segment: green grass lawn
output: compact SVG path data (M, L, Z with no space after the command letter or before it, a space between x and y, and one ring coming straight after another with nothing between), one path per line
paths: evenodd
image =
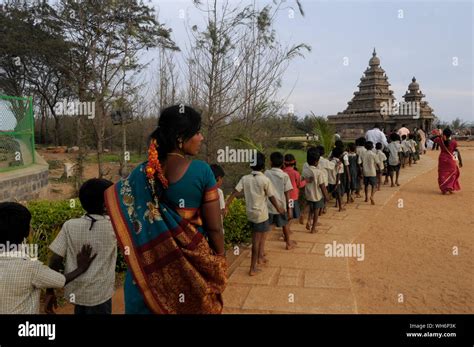
M292 149L287 149L287 150L280 148L270 148L268 152L269 153L273 153L271 152L277 151L281 152L283 155L288 154L290 153L294 155L297 163L297 168L300 173L303 165L306 161L306 153L304 150ZM270 166L269 158L268 157L266 164L267 162L267 166Z

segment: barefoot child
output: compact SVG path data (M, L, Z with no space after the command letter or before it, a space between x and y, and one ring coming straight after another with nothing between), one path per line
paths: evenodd
M324 180L324 175L323 171L317 168L319 157L319 151L314 148L308 150L307 155L307 161L308 165L304 173L306 182L305 191L305 197L310 208L308 219L308 225L307 229L312 233L317 233L316 229L318 222L319 211L324 207L324 201L329 199Z
M75 265L73 270L64 275L51 269L34 258L38 255L28 253L29 248L21 242L29 236L30 228L31 214L27 208L15 202L2 202L0 206L0 272L1 276L0 287L0 314L40 314L40 297L41 289L52 288L61 288L86 272L96 255L91 257L92 249L89 245L81 245L80 250L75 256Z
M328 188L328 183L329 185L328 179L329 171L334 169L334 163L324 157L325 152L325 148L321 145L320 145L316 147L318 149L320 157L317 166L318 170L319 168L323 173L324 179L324 183L327 191ZM324 207L321 209L319 209L319 216L320 216L325 213L326 213L326 206L328 202L329 201L325 202L324 203ZM307 229L309 230L308 226Z
M390 177L391 187L393 187L396 185L399 186L400 156L400 154L402 151L400 143L398 141L399 137L396 133L392 133L390 136L391 141L388 146L389 157L388 158L388 173ZM395 185L394 183L393 178L394 172L396 175Z
M358 171L359 169L358 179L359 183L358 184L359 190L356 191L356 198L360 198L361 197L360 193L361 183L363 177L362 170L361 161L361 157L362 153L366 151L365 146L366 139L363 137L359 137L361 138L356 139L355 143L356 145L356 153L358 156Z
M112 298L115 287L115 269L117 257L117 241L111 222L105 211L104 191L111 186L113 182L103 179L90 179L81 186L79 193L79 198L82 206L86 212L84 216L66 221L58 235L49 247L52 252L50 260L50 267L57 271L64 265L64 270L69 273L75 266L75 255L83 243L89 242L98 252L97 258L87 273L79 280L67 285L65 289L65 298L75 306L74 314L112 314ZM53 309L56 305L56 297L53 289L48 289L46 301L47 312L53 313Z
M416 164L418 159L418 156L417 143L416 143L414 134L410 133L408 136L408 138L407 143L410 149L410 163L413 162L413 164Z
M411 166L412 159L411 152L411 147L407 140L407 136L406 135L402 135L401 139L402 157L402 168L404 168L408 160L409 164L410 168Z
M359 181L359 171L358 166L359 158L356 152L356 148L355 143L349 143L348 148L349 171L351 177L350 182L349 188L350 192L350 202L354 202L353 194L360 190Z
M365 202L368 202L368 186L371 185L371 193L370 200L372 205L375 205L374 197L377 184L377 167L382 165L377 154L373 150L373 144L371 141L367 141L365 145L366 151L362 153L361 159L363 168L364 182Z
M343 152L340 147L335 147L332 152L332 156L330 159L334 165L334 169L330 170L328 175L329 187L329 192L332 194L336 201L335 207L339 209L339 213L345 210L342 205L342 198L344 194L344 187L342 186L342 182L341 177L345 174L342 160Z
M387 158L383 151L382 150L382 143L378 142L376 145L376 154L381 164L377 166L377 190L379 191L380 189L382 174L386 169L386 164Z
M296 160L293 154L286 154L284 158L284 167L283 171L288 175L293 188L290 194L290 204L293 203L293 213L292 218L297 220L300 218L301 214L299 202L299 198L300 188L304 187L306 183L301 177L300 173L296 169ZM290 225L292 220L291 219L289 223Z
M282 228L287 250L293 249L297 243L290 240L290 232L289 221L293 214L293 204L291 200L290 194L293 189L290 178L282 169L284 158L281 152L274 152L270 155L270 159L272 168L265 171L265 175L269 178L272 183L276 193L275 198L280 206L289 214L286 215L281 215L268 199L267 203L269 212L270 223Z
M284 216L285 212L283 207L279 205L275 198L276 192L269 178L262 173L265 167L265 157L262 153L258 152L256 158L255 166L251 166L252 172L242 177L236 186L233 193L229 197L226 202L226 206L230 206L233 199L239 195L243 191L245 199L247 217L249 221L252 231L252 247L251 264L249 273L250 277L256 275L261 271L256 264L267 264L264 251L265 241L267 233L270 229L269 217L267 203L267 197L280 214Z
M340 175L341 185L341 189L342 195L341 194L341 199L342 201L345 193L347 197L346 199L346 203L350 203L350 181L351 179L349 169L349 165L350 165L348 157L348 153L345 149L344 144L341 140L337 140L336 142L335 140L335 147L339 147L342 151L342 155L340 159L343 164L343 168L344 172Z

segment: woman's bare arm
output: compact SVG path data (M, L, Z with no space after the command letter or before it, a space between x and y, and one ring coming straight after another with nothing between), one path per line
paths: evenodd
M211 248L219 255L224 255L224 238L221 221L221 214L219 200L215 200L210 202L204 203L201 208L201 213L203 221L203 225L208 234Z
M463 166L461 154L458 148L456 148L456 150L458 154L459 166L461 167Z

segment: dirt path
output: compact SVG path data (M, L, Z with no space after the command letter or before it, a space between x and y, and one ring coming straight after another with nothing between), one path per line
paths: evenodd
M440 195L437 184L437 167L415 178L404 186L387 202L383 208L367 220L367 228L360 233L353 242L365 244L365 260L361 262L350 259L349 264L350 275L357 306L357 312L362 313L474 313L474 307L474 251L473 217L474 163L474 148L463 147L461 151L465 165L461 170L461 191L453 195ZM438 152L429 152L429 156L437 161ZM399 208L399 199L403 199L403 208ZM456 246L459 254L454 256L455 251Z

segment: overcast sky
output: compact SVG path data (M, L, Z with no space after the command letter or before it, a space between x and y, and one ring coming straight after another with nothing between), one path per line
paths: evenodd
M285 43L306 43L313 47L304 60L299 58L293 61L284 78L280 97L284 98L294 89L287 101L294 105L296 115L303 116L311 111L319 115L330 115L344 110L355 91L375 47L396 98L400 101L414 75L420 87L437 116L448 121L458 117L473 122L473 78L473 1L333 1L301 0L306 17L301 17L298 12L291 18L289 9L282 11L274 24L280 40ZM191 0L151 0L152 5L159 11L159 21L173 29L173 40L184 50L188 42L185 28L186 24L203 24L203 14L195 10ZM261 8L270 1L256 1ZM244 4L248 1L230 0L236 4ZM294 0L288 0L289 5L295 6ZM184 10L186 21L181 17Z

